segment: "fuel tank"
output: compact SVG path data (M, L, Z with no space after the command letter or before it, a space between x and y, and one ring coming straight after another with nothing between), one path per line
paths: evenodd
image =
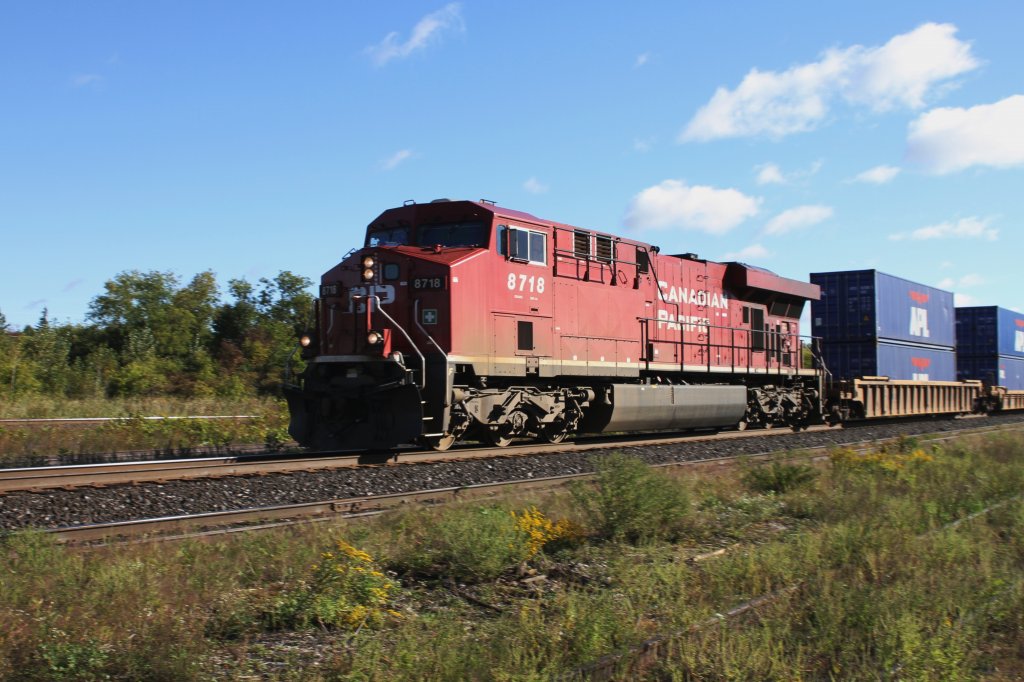
M740 385L678 385L612 384L608 395L610 401L599 402L591 407L581 430L593 432L659 430L718 427L735 425L742 420L747 408L747 387Z

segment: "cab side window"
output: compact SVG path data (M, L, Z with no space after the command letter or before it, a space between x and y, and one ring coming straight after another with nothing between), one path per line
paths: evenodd
M536 264L545 265L547 261L547 235L543 233L512 226L500 225L497 232L498 238L498 252L511 260Z

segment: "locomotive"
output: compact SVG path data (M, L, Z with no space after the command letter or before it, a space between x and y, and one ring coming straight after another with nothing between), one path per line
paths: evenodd
M464 437L506 447L513 439L528 438L557 443L574 434L781 425L799 429L822 414L822 371L804 365L799 320L805 304L819 297L819 287L739 262L712 262L691 253L667 255L649 243L542 219L488 202L439 199L425 204L410 203L384 211L367 226L364 244L322 275L313 329L300 340L306 369L284 387L291 415L289 432L301 445L317 449L387 449L410 442L445 450Z

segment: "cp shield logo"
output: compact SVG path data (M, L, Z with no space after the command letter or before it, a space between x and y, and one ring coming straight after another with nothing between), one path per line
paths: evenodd
M384 284L386 285L373 285L369 287L369 295L378 297L380 305L384 305L394 302L395 298L395 290L393 285ZM354 297L367 297L367 287L352 287L349 291L349 312L353 312ZM366 307L365 300L359 300L356 311L361 313L366 311Z

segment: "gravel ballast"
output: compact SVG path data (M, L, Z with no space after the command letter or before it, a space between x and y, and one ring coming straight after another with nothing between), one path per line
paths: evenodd
M38 492L14 492L0 497L0 531L29 528L53 528L304 503L555 476L593 471L594 451L415 464L379 466L255 476L244 476ZM612 445L607 449L637 456L651 464L709 459L718 457L844 445L861 441L1019 424L1024 424L1024 415L1003 415L984 419L938 419L926 421L876 424L799 433L755 435L740 439L703 440L659 445L632 446Z

